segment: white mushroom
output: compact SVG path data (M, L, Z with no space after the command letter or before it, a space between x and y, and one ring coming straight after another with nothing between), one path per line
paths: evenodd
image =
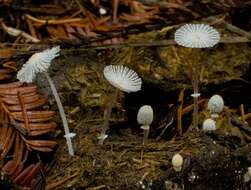
M179 154L175 154L172 158L172 164L175 171L177 172L181 171L183 163L183 157Z
M108 104L106 109L104 119L105 117L104 122L100 136L98 137L99 141L99 144L102 145L105 138L107 138L106 132L109 128L109 121L111 114L112 108L117 98L119 91L120 90L127 93L134 92L141 90L142 81L141 79L136 72L123 65L109 65L104 68L103 72L106 79L112 86L116 88L116 89L111 99Z
M21 70L19 70L17 74L17 78L22 82L30 83L33 82L34 78L35 78L37 73L43 72L47 72L47 71L51 64L51 62L54 58L59 56L60 48L60 46L57 46L50 49L47 49L41 52L33 54L26 63L22 66Z
M141 127L144 131L143 145L146 145L147 144L150 128L150 126L153 120L153 111L152 107L148 105L146 105L142 106L139 110L137 115L137 119L138 123L142 125Z
M202 127L204 131L211 131L216 130L216 122L212 119L208 118L210 119L206 119L203 123L203 126Z
M224 102L223 98L219 95L214 95L209 99L208 104L208 108L210 111L212 119L213 118L217 118L219 113L223 110L224 106Z
M218 43L220 39L220 35L219 32L212 27L206 24L185 24L178 29L176 30L174 39L176 43L184 47L191 48L208 48L212 47ZM198 130L198 97L200 96L199 89L199 76L198 65L194 65L199 63L192 63L190 69L191 69L192 77L192 83L194 92L192 95L194 99L193 120L193 127ZM187 57L187 59L190 58L191 57Z
M50 66L52 61L55 57L59 56L60 48L61 47L57 46L50 49L47 49L41 52L33 54L30 58L23 66L19 72L17 74L17 79L18 79L22 82L30 83L33 81L37 74L41 72L44 73L48 81L57 104L62 121L65 133L64 137L66 138L69 153L72 157L74 154L74 152L71 140L76 134L74 133L70 133L67 120L66 117L62 103L56 89L55 85L47 72L47 71Z
M247 171L244 175L244 182L249 182L251 178L251 167L249 167L248 166Z
M100 6L99 11L100 15L106 15L107 14L107 10L105 8L101 7Z
M212 27L206 24L186 24L182 26L175 32L175 41L180 45L185 47L194 48L205 48L212 47L218 43L220 39L220 37L219 32Z

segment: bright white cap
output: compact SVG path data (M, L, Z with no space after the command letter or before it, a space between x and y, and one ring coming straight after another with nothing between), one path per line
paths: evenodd
M183 157L179 154L175 154L172 158L172 163L174 170L178 172L179 171L181 171L183 162Z
M251 167L248 167L248 172L247 172L250 177L251 177Z
M206 119L205 121L204 119L203 126L202 127L204 131L211 131L216 130L216 122L212 119Z
M220 35L219 32L212 27L208 25L204 24L185 24L175 31L175 40L179 45L190 48L207 48L212 47L218 43L220 39Z
M119 89L122 91L130 93L131 92L135 92L141 90L142 81L141 79L136 72L132 70L125 66L121 65L110 65L105 67L103 72L106 79L107 80L108 80L110 84Z
M41 52L33 54L30 58L23 66L19 72L17 74L17 79L21 81L22 82L31 83L35 77L37 73L42 72L46 72L50 65L52 60L56 57L59 56L60 48L60 46L57 46L50 49L47 49Z
M105 8L101 7L100 7L99 11L100 15L104 15L107 14L107 10Z
M138 123L144 126L148 126L152 123L153 119L153 111L152 107L148 105L145 105L141 107L140 108L137 115L137 119Z
M218 113L219 113L223 110L224 106L224 102L223 98L219 95L214 95L209 99L208 104L208 109L209 109L211 114L213 115L211 115L214 119L214 117L218 117Z
M251 177L251 167L248 167L248 171L244 174L244 182L246 182L250 181Z

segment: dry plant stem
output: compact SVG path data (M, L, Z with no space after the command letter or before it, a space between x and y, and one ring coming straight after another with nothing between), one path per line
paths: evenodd
M70 133L67 120L66 117L63 106L61 102L58 94L54 84L52 80L48 74L48 73L44 72L46 73L44 73L48 81L50 86L55 99L57 104L62 121L65 133L65 135L71 134ZM67 145L68 147L68 151L71 156L74 156L74 152L71 140L71 137L65 137L66 139Z
M245 116L244 105L242 103L240 107L241 114L241 118L243 123L246 123Z
M117 99L118 93L119 93L119 89L116 88L114 92L111 97L110 102L108 104L104 114L104 122L102 127L101 136L104 135L106 135L106 132L109 128L109 121L111 116L112 110L113 107ZM99 145L103 145L104 140L105 140L104 138L100 138L98 143Z
M117 21L117 17L119 2L121 0L112 0L113 10L113 22L116 22Z
M82 45L79 49L78 47L78 51L87 51L91 49L103 50L104 49L109 49L113 48L116 49L128 47L164 47L177 44L173 41L175 40L160 40L162 41L146 42L124 43L114 44L105 44L99 45L95 44L87 45ZM226 44L237 43L249 43L251 40L244 37L225 37L220 40L220 43ZM30 47L30 46L34 47L38 46L40 48L42 47L45 48L43 49L48 48L48 46L39 44L31 44L33 45L22 43L16 43L15 46L18 47ZM24 54L29 54L33 53L31 50L27 52L27 50L13 49L8 49L11 50ZM9 43L8 42L1 44L0 42L0 47L3 46L12 46L13 44L14 43ZM74 49L69 49L65 50L61 50L65 53L77 51ZM70 20L69 23L72 23ZM44 21L45 23L47 22L45 21Z
M183 131L182 128L182 117L183 103L184 93L184 89L182 89L179 95L179 100L178 100L180 104L177 111L177 127L178 135L181 136L182 136Z
M198 129L198 98L197 94L199 93L198 90L199 87L197 86L199 86L198 81L198 69L196 65L195 67L193 67L192 73L193 81L194 97L194 104L193 119L193 126L197 131Z

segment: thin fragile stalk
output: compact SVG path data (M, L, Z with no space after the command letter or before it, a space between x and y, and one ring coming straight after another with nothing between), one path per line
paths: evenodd
M199 86L198 77L198 69L196 65L193 69L192 75L193 79L193 87L194 91L193 95L194 101L193 119L193 126L197 131L198 129L198 100L199 94L198 90Z
M117 99L118 93L119 93L119 89L116 88L113 94L112 95L110 100L105 111L104 116L104 121L101 132L98 144L102 146L105 139L107 130L109 129L109 121L111 116L112 110L113 107ZM105 138L102 138L103 137Z
M52 80L48 74L49 73L45 72L44 73L48 81L55 99L57 104L62 121L65 133L66 143L67 141L68 151L71 156L75 155L74 154L74 152L72 142L71 140L72 136L69 130L68 124L64 110L64 109L59 96L56 89L54 84Z
M149 126L144 126L144 130L143 134L144 132L143 142L143 146L147 145L148 141L149 134L150 128Z

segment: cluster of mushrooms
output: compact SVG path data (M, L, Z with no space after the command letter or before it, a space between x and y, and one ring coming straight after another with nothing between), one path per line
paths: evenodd
M53 59L59 55L60 47L57 46L50 49L47 49L41 52L33 54L30 58L18 73L16 78L22 82L31 83L36 76L36 74L41 72L45 74L54 95L64 127L66 141L68 147L69 155L74 156L74 151L71 139L77 134L71 133L69 129L65 113L61 102L54 84L47 72ZM119 93L124 92L129 93L141 91L142 81L136 72L123 65L109 65L104 68L103 73L106 79L114 88L114 92L107 106L101 132L98 137L99 144L102 145L108 136L107 131L109 128L109 121L114 103L115 103ZM218 31L212 27L206 24L185 24L176 30L174 39L178 45L191 49L210 48L216 45L220 39L220 35ZM207 119L203 122L203 130L210 131L216 129L216 120L223 109L225 103L220 95L213 95L208 102L208 108L211 114L211 118ZM147 145L150 127L153 120L153 111L152 107L148 105L144 105L139 110L137 116L137 120L144 132L143 145ZM198 90L198 71L199 63L194 63L191 68L193 75L192 83L194 91L191 96L194 98L194 105L193 124L194 128L198 128L198 98L200 94ZM173 169L177 172L182 171L183 157L179 154L175 154L172 159ZM248 172L245 175L245 181L249 181L251 178L251 168L248 168Z
M216 94L211 97L208 102L208 108L210 112L211 116L212 117L205 120L204 120L202 128L206 131L211 131L216 130L216 120L219 116L219 113L222 112L222 111L224 107L224 102L223 98L219 95Z

